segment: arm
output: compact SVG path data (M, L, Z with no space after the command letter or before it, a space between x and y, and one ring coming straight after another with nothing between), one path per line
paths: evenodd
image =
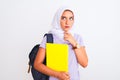
M82 46L79 48L74 49L75 54L77 58L78 62L81 66L85 68L86 66L87 68L88 62L88 58L86 52L85 47Z
M67 78L69 78L69 77L68 73L64 72L61 72L55 71L49 68L45 65L43 63L45 56L45 49L43 48L39 48L39 50L36 57L34 64L35 69L47 75L55 77L61 80L63 80Z
M75 53L77 60L80 65L85 68L86 66L87 68L88 63L88 59L85 48L84 46L81 46L78 48L73 49ZM77 44L77 42L74 38L70 33L66 33L65 31L64 35L64 39L70 42L73 47L77 47L75 46L79 45L81 44Z

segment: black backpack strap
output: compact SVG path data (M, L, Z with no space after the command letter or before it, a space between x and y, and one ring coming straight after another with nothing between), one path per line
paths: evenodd
M44 37L47 36L47 43L53 43L53 35L50 33L46 34L45 33Z
M46 37L44 36L48 37L45 39L47 39L47 43L53 43L53 35L51 33L47 33L43 36ZM47 65L46 64L46 56L43 62L43 64Z

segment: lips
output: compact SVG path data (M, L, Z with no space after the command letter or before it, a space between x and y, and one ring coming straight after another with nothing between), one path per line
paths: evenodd
M71 26L65 26L65 28L69 28Z

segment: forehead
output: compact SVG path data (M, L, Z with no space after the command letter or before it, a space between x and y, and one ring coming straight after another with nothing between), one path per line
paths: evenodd
M70 10L65 10L62 15L62 16L69 15L74 16L73 12Z

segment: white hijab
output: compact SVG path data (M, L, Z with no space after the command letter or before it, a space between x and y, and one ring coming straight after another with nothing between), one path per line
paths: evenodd
M72 8L66 7L62 7L58 9L53 19L52 24L52 29L48 32L54 34L55 35L60 39L63 41L65 41L64 38L64 32L61 27L60 24L60 20L62 15L65 10L71 10L73 12L74 16L74 23L72 27L69 31L69 33L71 33L74 37L74 35L76 32L75 33L76 26L75 22L76 24L76 17L75 12Z

